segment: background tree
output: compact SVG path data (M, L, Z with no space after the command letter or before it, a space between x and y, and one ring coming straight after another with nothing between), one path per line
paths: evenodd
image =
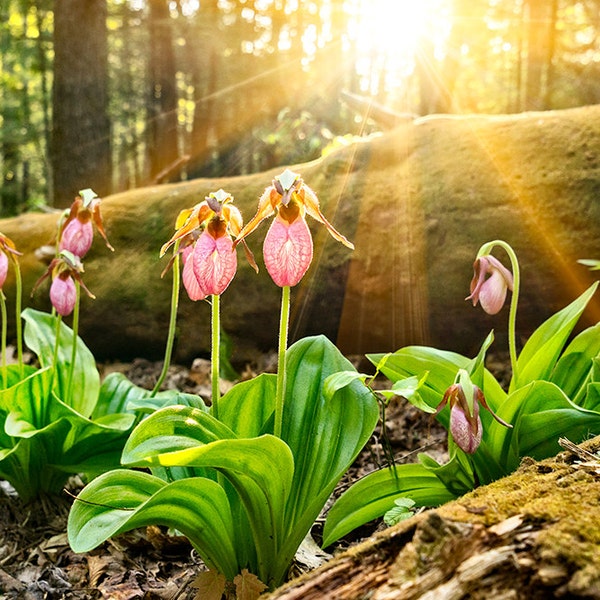
M160 180L241 174L316 158L349 135L363 135L382 129L371 117L370 103L378 103L400 113L503 113L596 103L600 98L600 0L305 0L53 0L4 0L0 5L0 178L0 213L10 214L46 203L67 204L83 185L104 194ZM362 107L350 109L341 93L347 91L366 97Z
M106 0L54 0L54 66L52 143L50 156L53 174L53 204L58 207L69 206L77 193L81 188L91 187L101 196L110 193L112 189L110 122L108 116L108 81L107 8Z

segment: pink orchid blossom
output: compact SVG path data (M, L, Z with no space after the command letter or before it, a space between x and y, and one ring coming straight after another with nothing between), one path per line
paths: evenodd
M115 250L108 241L103 225L100 209L101 201L91 189L80 191L80 195L76 197L65 220L61 225L59 233L59 251L66 250L81 258L89 251L93 240L93 231L92 220L110 250Z
M8 274L9 258L15 261L17 256L22 256L21 252L17 251L15 245L10 238L0 234L0 291L4 285Z
M307 213L325 226L331 235L350 249L354 248L353 244L337 231L322 214L316 194L306 185L298 174L287 169L274 179L271 186L266 188L260 199L256 215L246 225L235 240L234 246L243 241L246 236L253 232L264 219L276 215L264 241L263 250L266 268L276 284L281 287L294 286L301 280L311 263L313 254L312 238L305 219Z
M9 263L7 254L3 251L0 250L0 290L3 287L7 277L8 271L8 267Z
M234 251L232 236L238 235L242 228L241 212L232 204L233 199L231 195L220 189L192 208L180 212L176 224L176 232L161 249L162 257L169 247L179 241L182 247L181 252L184 265L182 275L184 286L191 300L203 299L210 295L219 295L223 293L234 277L237 267L237 257ZM244 243L247 261L258 270L251 252Z
M52 305L61 316L68 316L73 311L77 297L76 287L72 277L65 270L54 277L51 284L49 294Z
M237 267L237 256L233 249L233 242L231 236L222 229L219 222L214 226L212 221L201 234L194 246L193 255L193 270L200 288L204 290L207 295L221 295L229 285L235 275Z
M474 274L470 286L471 293L465 300L472 300L474 307L479 301L484 311L491 315L497 314L503 306L506 299L508 289L513 290L513 274L497 259L491 255L486 255L477 258L474 263Z
M77 256L82 257L88 252L92 244L93 238L93 229L91 221L83 221L77 217L68 222L63 229L59 246L59 250L68 250Z
M206 298L208 294L201 288L193 268L193 260L191 256L193 252L195 243L185 247L181 253L183 265L182 274L182 281L189 298L193 301L201 300Z
M291 223L277 215L268 231L263 244L263 252L266 269L275 283L280 287L297 285L308 269L312 260L313 252L313 244L310 231L305 220L298 218Z

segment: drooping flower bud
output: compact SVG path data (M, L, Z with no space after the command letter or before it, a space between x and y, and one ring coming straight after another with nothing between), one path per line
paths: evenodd
M512 426L501 419L490 409L480 388L472 383L468 374L464 369L460 369L458 373L454 384L447 389L437 409L438 414L448 403L450 407L450 419L449 430L457 446L467 453L472 454L476 451L482 440L483 430L480 415L480 405L490 412L496 421L505 426L511 428Z
M52 281L50 289L50 299L58 314L62 316L67 316L73 311L77 297L75 282L77 282L86 292L90 298L94 299L96 297L87 289L80 275L85 272L80 257L67 250L62 250L58 257L52 260L44 274L38 279L33 288L31 293L32 297L35 291L42 281L51 275Z
M511 272L497 259L491 255L484 255L476 259L474 263L474 274L470 286L471 293L465 300L472 300L474 306L479 302L485 312L491 315L497 314L501 309L504 304L508 289L513 290L513 277Z

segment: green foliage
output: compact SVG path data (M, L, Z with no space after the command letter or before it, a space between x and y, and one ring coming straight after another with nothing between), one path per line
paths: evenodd
M192 407L174 406L161 409L136 426L123 450L123 464L133 467L147 467L165 474L171 469L192 468L195 476L167 481L155 475L132 470L117 470L98 477L82 491L69 516L68 532L71 545L78 552L90 550L111 536L147 524L161 524L173 527L186 535L208 566L221 572L231 582L245 567L272 588L284 580L295 553L335 486L369 438L378 419L377 401L370 391L354 380L339 389L327 392L325 382L334 372L351 370L351 365L325 337L302 339L290 347L286 354L287 385L285 390L284 425L281 439L272 435L276 376L266 374L236 385L219 402L219 421L209 413Z
M558 439L563 436L576 443L591 435L600 433L600 373L597 366L600 356L600 324L582 331L566 346L568 338L597 287L597 282L574 301L544 322L529 338L518 358L518 377L511 380L508 392L504 391L492 374L483 367L483 359L493 337L489 336L477 358L471 360L459 354L427 347L406 347L390 355L375 354L368 356L372 363L397 386L403 386L408 378L425 379L419 389L417 407L423 402L433 411L439 406L447 389L453 384L460 369L467 369L473 381L483 392L490 409L513 428L508 428L495 420L487 409L480 412L484 437L475 453L467 456L449 437L449 462L441 465L424 454L419 455L419 464L397 465L368 475L347 490L333 506L328 515L324 530L324 545L330 544L355 528L392 510L397 498L411 498L417 506L436 506L471 490L479 483L488 483L515 471L524 455L540 460L559 452ZM449 410L444 410L436 417L445 427L449 428ZM406 398L412 402L412 396L407 393Z
M42 494L56 494L60 492L70 474L83 473L93 476L120 465L120 456L127 437L136 419L135 402L140 402L150 394L117 375L108 377L101 385L94 357L80 338L76 338L75 368L71 369L73 333L58 317L27 308L22 314L26 324L24 334L28 346L36 355L40 364L39 369L25 365L9 365L1 369L3 388L0 393L0 477L10 482L24 501L28 501ZM162 402L168 401L164 394Z

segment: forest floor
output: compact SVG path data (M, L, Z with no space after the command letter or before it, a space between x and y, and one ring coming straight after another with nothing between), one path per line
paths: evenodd
M85 554L75 554L67 544L66 525L69 508L82 483L78 478L72 478L62 497L46 498L24 505L5 482L0 483L0 598L26 600L65 599L156 600L190 600L195 597L194 578L205 568L186 539L167 535L164 529L152 527L122 535ZM386 437L398 463L416 461L417 452L426 452L439 460L444 459L447 433L434 419L403 401L389 405L386 414L385 433L380 426L336 490L334 497L354 481L385 463L384 446ZM166 386L205 396L210 394L207 361L197 360L190 369L176 365L170 369ZM139 359L129 364L110 365L105 369L123 371L135 383L152 389L162 364ZM380 522L368 524L347 537L326 552L337 553L369 537L384 526ZM317 551L297 564L296 573L300 573L330 557ZM274 363L273 357L265 356L257 370L271 370ZM321 518L313 528L312 535L318 544L322 525ZM506 367L501 359L496 361L497 374Z

